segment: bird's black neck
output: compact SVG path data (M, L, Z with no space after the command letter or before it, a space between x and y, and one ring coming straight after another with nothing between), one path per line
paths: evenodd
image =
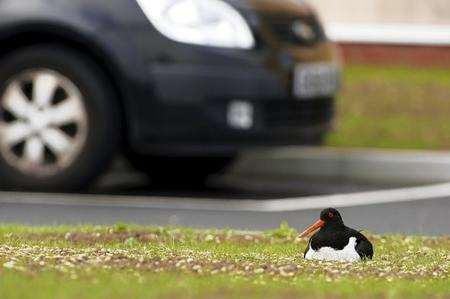
M346 227L343 222L328 222L321 228L325 231L341 231L346 229Z

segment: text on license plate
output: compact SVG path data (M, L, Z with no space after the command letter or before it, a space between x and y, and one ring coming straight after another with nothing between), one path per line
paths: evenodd
M301 99L307 99L325 97L334 96L338 91L340 87L340 77L341 75L339 67L331 64L311 63L313 64L300 64L296 66L294 73L293 92L295 97Z

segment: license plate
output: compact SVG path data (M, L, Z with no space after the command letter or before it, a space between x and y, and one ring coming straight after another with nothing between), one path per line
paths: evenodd
M340 70L336 65L329 64L312 63L314 64L299 64L295 69L294 76L293 89L294 97L301 99L308 99L333 96L338 92L340 85Z

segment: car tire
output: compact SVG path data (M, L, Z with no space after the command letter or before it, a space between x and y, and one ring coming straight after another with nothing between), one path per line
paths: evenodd
M236 158L236 154L230 154L221 156L201 157L176 157L154 156L146 156L133 154L127 157L133 167L138 170L145 173L154 184L159 185L172 185L185 186L203 184L207 178L211 176L223 173L226 169Z
M104 74L92 60L77 51L56 45L41 45L13 51L0 59L0 187L7 189L42 191L71 191L83 189L92 184L98 176L102 174L111 163L118 149L121 136L121 121L117 101L112 86Z

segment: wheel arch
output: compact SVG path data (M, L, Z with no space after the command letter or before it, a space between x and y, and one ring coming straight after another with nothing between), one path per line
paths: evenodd
M115 99L120 110L122 122L122 136L127 137L128 128L127 124L126 111L124 100L126 95L125 88L120 82L122 82L118 75L118 67L107 50L87 36L72 28L66 26L50 24L35 24L32 23L24 25L14 27L16 28L6 30L7 34L0 34L0 60L9 54L17 50L34 46L50 44L69 48L76 51L93 62L105 76L111 85L116 95Z

